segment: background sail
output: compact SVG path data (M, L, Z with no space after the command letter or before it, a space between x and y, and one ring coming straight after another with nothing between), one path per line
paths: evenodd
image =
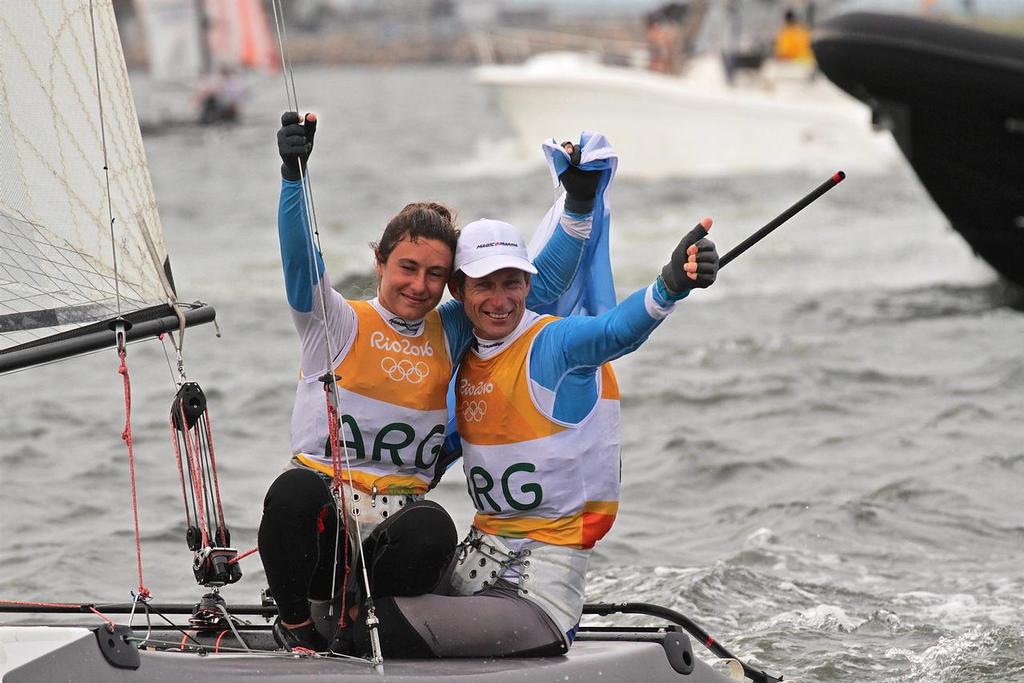
M249 69L273 73L278 67L278 57L266 13L260 0L139 0L137 6L145 25L150 75L158 80L189 83L218 68Z
M112 206L122 314L175 301L163 236L111 2L103 0L77 0L34 0L18 3L17 11L4 12L0 26L0 301L0 354L18 345L118 315L103 147L104 134L108 151L110 201ZM105 125L101 130L95 58L98 62ZM93 54L93 20L98 56Z
M138 0L136 7L143 21L147 38L146 42L150 75L159 81L192 82L209 68L209 56L205 46L201 28L202 20L196 0Z
M272 36L268 19L260 0L206 0L206 9L210 23L210 50L215 64L236 67L244 67L266 72L275 72L279 65L277 49Z

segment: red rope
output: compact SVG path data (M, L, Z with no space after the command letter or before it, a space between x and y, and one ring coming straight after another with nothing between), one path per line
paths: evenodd
M341 451L338 416L335 407L330 399L330 387L325 382L325 389L327 393L327 410L329 426L329 436L331 449L332 463L332 487L336 493L342 488L344 481L342 476L343 466L343 459Z
M243 553L237 555L229 560L228 559L228 564L232 564L236 563L242 559L255 553L260 549L256 546Z
M115 622L92 606L89 606L90 611L105 621L110 631L113 631L116 626Z
M72 608L80 608L84 605L69 603L45 602L5 600L0 600L0 604L11 605L32 606L49 607Z
M43 607L54 607L72 609L79 609L86 607L93 613L106 622L111 631L116 625L114 621L91 605L87 605L68 603L46 602L23 601L7 600L0 600L0 604L13 605Z
M202 546L209 547L210 543L207 528L205 509L205 498L203 494L203 487L201 476L198 435L195 435L195 442L188 427L184 410L184 405L180 405L180 416L186 448L186 456L188 460L194 497L196 503Z
M222 531L226 529L226 524L224 516L224 511L219 488L219 480L217 474L211 422L208 409L204 413L205 419L205 428L207 440L209 447L211 471L211 476L214 487L215 499L217 508L219 529Z
M214 653L219 653L219 650L221 641L226 634L229 633L229 630L225 629L218 636L215 642L215 646Z
M130 483L135 531L138 577L139 581L138 590L139 596L143 599L150 597L150 590L144 586L143 575L140 531L139 526L134 453L131 426L131 395L130 378L126 362L126 350L123 343L123 337L119 337L118 354L120 358L120 365L117 372L123 376L125 403L125 426L121 436L128 449L130 476Z
M187 491L185 481L184 469L181 456L179 441L177 437L177 429L173 414L169 420L171 438L174 449L179 476L179 481L182 488L184 507L185 505L186 523L187 528L192 525L191 515L188 506Z
M341 449L339 429L339 421L336 409L331 399L331 386L324 382L329 428L329 434L332 462L332 489L339 507L338 513L340 522L343 526L343 568L342 595L341 607L339 619L339 628L344 628L346 624L347 608L346 610L347 594L346 589L350 573L348 539L349 533L345 494L343 487L344 481L342 476L343 460Z

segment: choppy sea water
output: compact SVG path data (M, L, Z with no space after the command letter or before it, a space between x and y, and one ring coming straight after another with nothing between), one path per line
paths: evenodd
M713 288L688 298L640 351L615 363L623 395L623 489L620 519L596 552L589 589L592 599L658 602L685 612L735 652L769 671L805 681L1024 681L1024 525L1021 485L1024 475L1024 321L1019 294L1003 285L948 227L907 168L895 167L873 175L853 176L725 270ZM174 129L145 139L179 293L216 305L221 337L209 326L188 331L185 349L188 372L208 394L227 518L238 548L254 547L263 494L286 460L298 349L284 297L276 241L277 161L274 137L285 94L280 80L254 85L243 124L230 129ZM327 263L336 279L370 272L369 242L406 202L431 198L457 207L462 223L484 216L501 217L530 231L550 203L552 190L546 168L514 157L510 126L462 68L303 69L296 74L301 107L321 115L312 165L315 198ZM0 423L0 599L126 602L137 585L120 378L111 352L4 377ZM716 218L712 234L723 253L824 178L796 173L640 183L619 179L613 192L613 261L621 294L648 284L678 238L704 214ZM174 387L163 349L153 342L129 348L145 581L159 602L193 601L198 595L182 533L183 509L166 419ZM223 591L229 602L254 603L265 582L258 558L243 560L244 579ZM472 515L458 468L437 492L463 529Z

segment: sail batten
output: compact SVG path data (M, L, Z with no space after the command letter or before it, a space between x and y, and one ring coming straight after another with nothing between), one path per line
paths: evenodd
M40 309L8 314L0 314L0 333L5 333L71 325L84 322L94 322L105 317L113 317L118 312L100 304L86 304L84 305Z
M32 0L0 18L0 214L0 354L25 344L44 345L49 334L64 342L74 329L137 311L175 304L172 276L165 269L168 257L114 15L111 0Z
M79 327L70 331L24 343L12 348L0 349L0 374L6 373L75 356L113 346L116 342L113 327L114 319L110 318ZM126 316L117 318L130 324L126 333L126 341L130 342L177 331L182 321L176 310L169 305L160 305L135 311ZM186 326L208 323L215 319L215 310L210 306L198 303L182 308L182 315Z

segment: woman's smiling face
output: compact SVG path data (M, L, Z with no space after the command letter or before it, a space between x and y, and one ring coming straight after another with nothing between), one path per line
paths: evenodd
M404 236L395 246L384 263L377 262L377 273L380 280L378 295L381 304L389 311L403 318L414 320L420 319L439 304L452 269L453 253L447 245L439 240L428 238L411 239Z

